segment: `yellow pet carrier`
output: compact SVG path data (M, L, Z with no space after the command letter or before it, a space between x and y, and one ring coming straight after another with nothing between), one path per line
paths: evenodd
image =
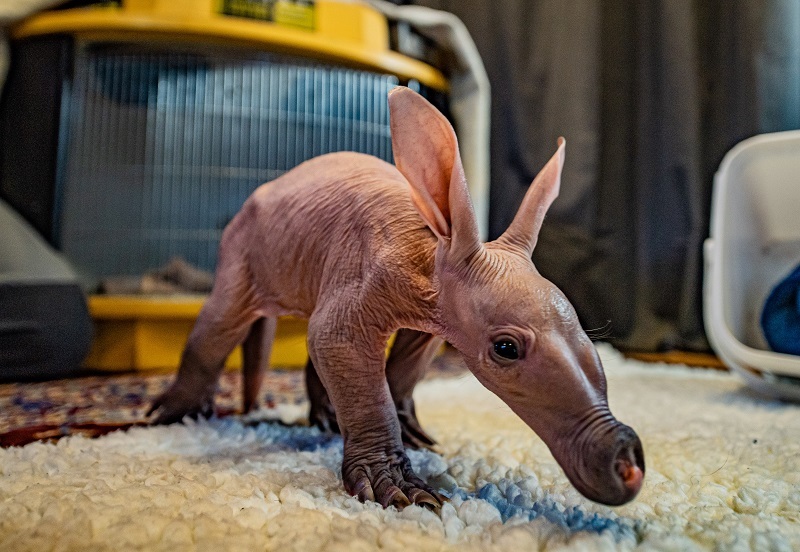
M12 64L0 108L0 129L4 135L0 175L0 193L75 265L90 291L108 276L139 276L179 257L199 268L213 272L220 233L253 189L311 157L337 150L361 151L392 161L386 93L397 84L410 85L446 112L447 80L433 65L396 52L396 28L381 13L358 1L308 0L76 0L34 16L12 29ZM174 368L203 299L203 295L92 295L89 300L96 334L87 365L94 369ZM305 364L305 322L289 319L280 322L271 363L282 365ZM239 364L239 353L232 354L228 366Z

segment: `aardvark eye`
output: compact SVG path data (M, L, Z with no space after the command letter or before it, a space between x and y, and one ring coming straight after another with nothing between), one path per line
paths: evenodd
M494 350L497 355L503 358L511 360L515 360L519 358L518 351L516 345L511 341L507 339L502 339L494 342Z

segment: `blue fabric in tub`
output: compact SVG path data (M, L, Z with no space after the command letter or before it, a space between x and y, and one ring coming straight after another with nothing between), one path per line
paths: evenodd
M761 317L761 325L765 338L773 351L787 354L800 355L800 264L772 290L765 302Z

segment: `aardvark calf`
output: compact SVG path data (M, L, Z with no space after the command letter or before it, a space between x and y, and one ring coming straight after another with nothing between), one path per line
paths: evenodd
M433 442L418 425L410 394L442 338L461 352L469 369L543 439L577 490L594 501L617 506L631 500L641 487L645 469L642 446L634 430L616 420L608 408L605 378L599 357L562 292L538 273L530 258L547 209L558 194L565 153L565 140L531 185L512 224L499 239L485 244L480 241L454 131L448 121L428 102L408 88L397 87L389 95L392 138L396 167L372 156L348 152L327 154L308 161L255 191L223 232L214 287L187 342L176 381L152 406L161 424L212 411L214 393L225 359L238 343L244 344L245 408L252 407L268 359L278 315L292 315L309 318L308 344L311 361L307 373L313 423L341 431L344 440L343 481L346 490L360 499L401 507L413 503L437 507L443 498L412 471L403 445L426 446ZM401 329L388 361L384 352L389 336Z

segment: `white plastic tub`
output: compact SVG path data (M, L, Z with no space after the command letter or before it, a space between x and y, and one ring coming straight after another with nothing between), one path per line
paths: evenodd
M713 348L726 365L740 374L755 388L779 397L800 400L800 356L777 353L769 349L760 327L761 310L771 289L800 262L800 130L756 136L740 143L725 156L715 177L712 202L710 236L705 242L704 319L706 330Z

